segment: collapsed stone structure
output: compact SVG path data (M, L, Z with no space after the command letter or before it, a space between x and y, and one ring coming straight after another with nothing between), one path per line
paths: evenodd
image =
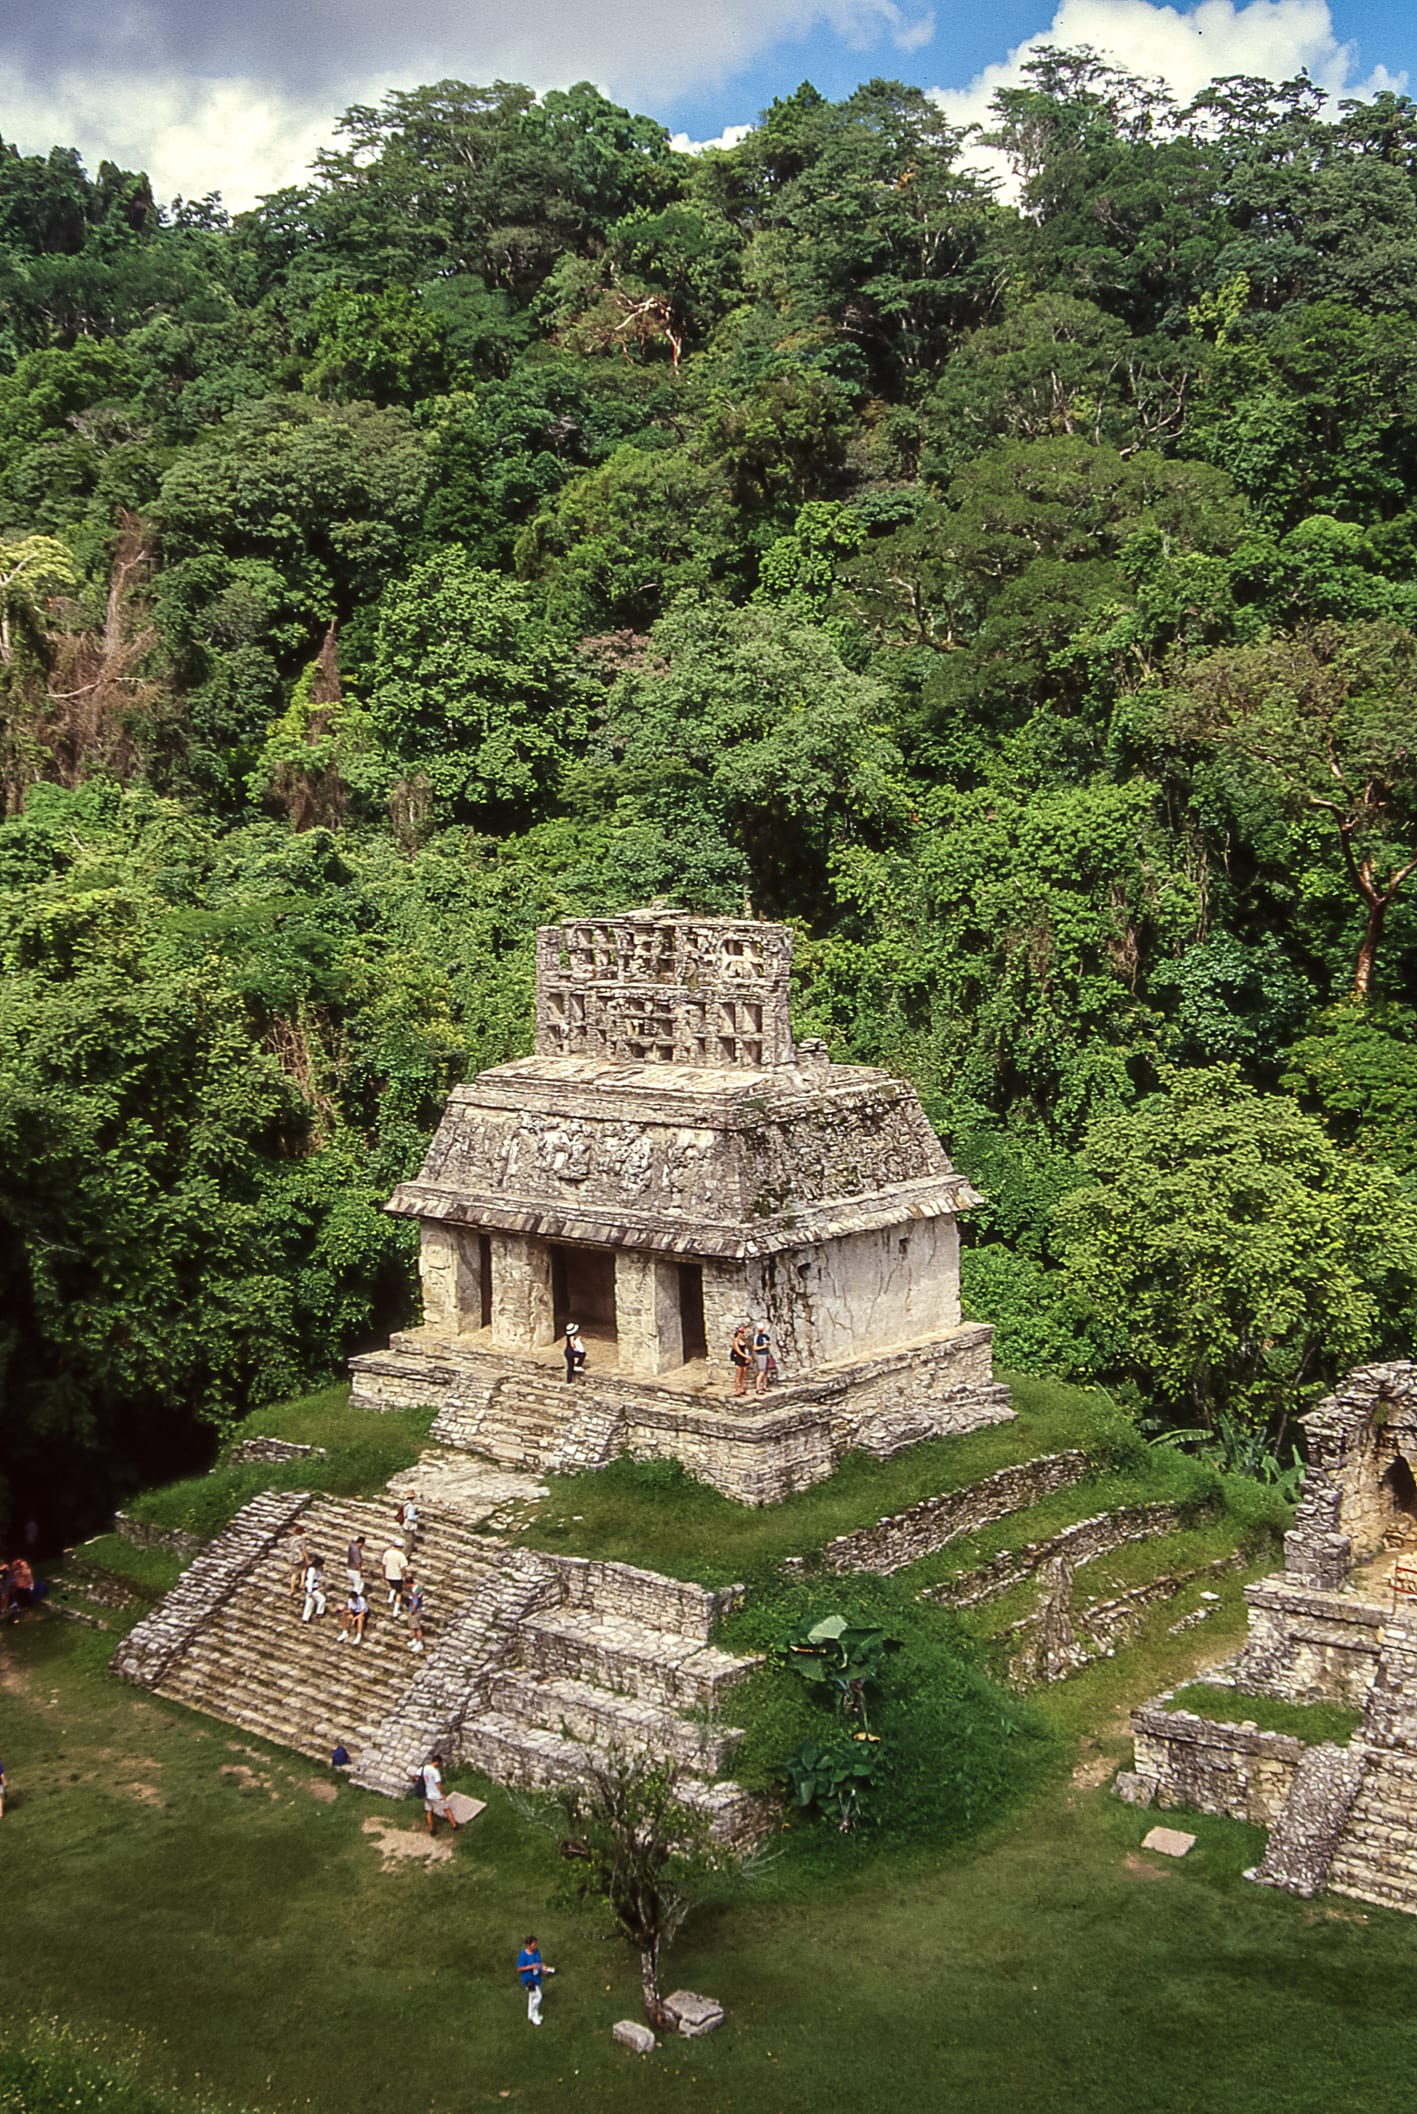
M1285 1571L1248 1586L1249 1637L1237 1660L1199 1677L1235 1690L1234 1721L1171 1709L1164 1697L1132 1713L1135 1767L1117 1782L1124 1797L1230 1815L1271 1828L1269 1847L1253 1878L1304 1896L1326 1889L1417 1913L1417 1618L1412 1601L1394 1589L1390 1561L1417 1539L1417 1363L1397 1362L1360 1369L1304 1419L1310 1458L1294 1528L1285 1540ZM1246 1696L1341 1703L1363 1713L1349 1742L1315 1742L1263 1730L1244 1715Z
M818 1042L794 1043L788 1003L792 934L783 926L654 910L545 928L538 934L535 1055L492 1068L454 1092L419 1177L397 1189L389 1208L420 1223L424 1324L353 1363L355 1403L372 1409L436 1403L435 1439L513 1466L571 1469L597 1465L619 1452L675 1459L737 1500L769 1503L827 1475L850 1446L887 1455L917 1440L1011 1417L1006 1390L993 1383L990 1328L960 1323L957 1217L977 1196L949 1163L911 1087L878 1069L832 1064ZM749 1317L769 1327L782 1382L767 1397L734 1398L726 1349L735 1326ZM589 1366L572 1388L562 1376L557 1344L570 1320L589 1340Z

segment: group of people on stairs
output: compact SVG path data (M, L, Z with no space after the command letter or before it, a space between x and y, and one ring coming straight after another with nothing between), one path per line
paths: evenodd
M426 1650L423 1623L426 1593L410 1561L420 1525L415 1494L410 1490L398 1507L395 1518L396 1532L380 1557L380 1568L387 1596L387 1609L392 1620L408 1622L408 1649L415 1654ZM298 1520L291 1529L289 1588L290 1598L303 1597L301 1620L307 1624L325 1616L329 1605L323 1557L312 1546L307 1528ZM348 1590L342 1606L338 1609L339 1641L362 1646L370 1610L365 1578L367 1537L356 1533L346 1550Z

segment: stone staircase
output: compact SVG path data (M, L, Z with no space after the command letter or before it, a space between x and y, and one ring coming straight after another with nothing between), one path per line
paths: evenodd
M409 1794L418 1765L436 1748L510 1786L542 1788L581 1776L594 1756L616 1752L672 1759L688 1773L680 1795L707 1814L720 1839L747 1841L761 1830L760 1804L734 1784L711 1781L740 1735L722 1720L723 1699L759 1662L724 1652L709 1642L714 1622L737 1597L628 1566L513 1547L477 1532L468 1517L425 1503L413 1563L427 1595L424 1654L410 1652L406 1626L388 1613L379 1560L394 1533L393 1504L290 1493L254 1498L114 1653L115 1670L168 1698L320 1761L341 1738L353 1753L353 1781L391 1797ZM328 1613L305 1624L289 1590L292 1523L325 1560ZM360 1532L366 1536L365 1579L370 1611L362 1644L342 1641L336 1614L346 1595L345 1547Z
M530 1370L510 1374L492 1369L485 1375L467 1375L453 1387L429 1434L435 1442L480 1454L506 1467L541 1472L574 1472L603 1465L620 1450L623 1424L619 1408L584 1378L568 1385L559 1373Z
M422 1663L409 1649L407 1627L389 1615L380 1570L381 1553L395 1534L391 1505L321 1496L306 1500L293 1514L325 1561L328 1613L303 1624L300 1599L289 1595L290 1557L284 1535L270 1544L151 1684L157 1692L314 1758L325 1759L337 1738L343 1738L358 1760L396 1710ZM425 1510L413 1562L427 1597L425 1632L430 1654L444 1628L501 1551L452 1514ZM345 1546L361 1531L366 1537L365 1582L370 1611L362 1644L341 1642L336 1612L346 1596Z
M1366 1704L1363 1723L1350 1747L1363 1759L1362 1776L1331 1862L1327 1883L1332 1891L1417 1914L1417 1629L1407 1615L1395 1614L1384 1625L1376 1672Z
M678 1763L700 1779L721 1769L740 1734L721 1716L725 1697L760 1662L726 1653L708 1641L724 1596L622 1565L555 1558L561 1596L517 1625L516 1659L488 1682L487 1707L465 1720L461 1756L500 1781L538 1788L577 1778L597 1752L649 1753ZM687 1801L708 1812L717 1832L735 1837L753 1832L757 1804L735 1784L692 1781L682 1788Z

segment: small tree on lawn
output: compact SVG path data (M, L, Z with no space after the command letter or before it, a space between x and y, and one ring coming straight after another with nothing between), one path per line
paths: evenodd
M723 1866L731 1854L713 1839L706 1816L685 1804L679 1794L683 1774L674 1763L612 1752L603 1760L587 1758L580 1779L558 1789L552 1808L565 1833L560 1848L572 1866L571 1889L581 1902L608 1907L621 1934L639 1954L645 2016L652 2028L665 2024L660 1982L661 1960L712 1873Z

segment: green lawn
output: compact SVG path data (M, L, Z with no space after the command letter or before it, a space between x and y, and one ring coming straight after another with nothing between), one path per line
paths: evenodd
M1133 1653L1045 1693L1030 1706L1067 1745L1065 1762L984 1834L949 1852L801 1857L792 1848L738 1899L687 1924L671 1977L724 1999L730 2023L709 2042L668 2046L644 2063L611 2046L609 2024L636 2009L635 1976L618 1946L557 1905L555 1847L497 1792L446 1863L382 1865L367 1820L418 1838L419 1815L341 1786L333 1804L316 1799L324 1772L113 1681L103 1670L109 1639L56 1621L25 1625L3 1639L4 1758L17 1794L0 1838L11 1923L0 2013L17 2031L62 2016L89 2049L206 2100L317 2113L457 2114L480 2106L789 2114L822 2107L874 2114L885 2107L1214 2114L1233 2108L1352 2114L1407 2107L1409 2029L1399 2000L1417 1964L1417 1922L1337 1901L1304 1904L1240 1880L1262 1846L1256 1830L1200 1817L1197 1850L1180 1866L1139 1851L1154 1816L1121 1806L1084 1779L1123 1748L1122 1705L1172 1684L1239 1636L1238 1581L1210 1634L1174 1637L1158 1618ZM533 1926L560 1970L539 2035L526 2025L509 1966L519 1939ZM134 2106L127 2091L47 2097L0 2064L0 2107Z

